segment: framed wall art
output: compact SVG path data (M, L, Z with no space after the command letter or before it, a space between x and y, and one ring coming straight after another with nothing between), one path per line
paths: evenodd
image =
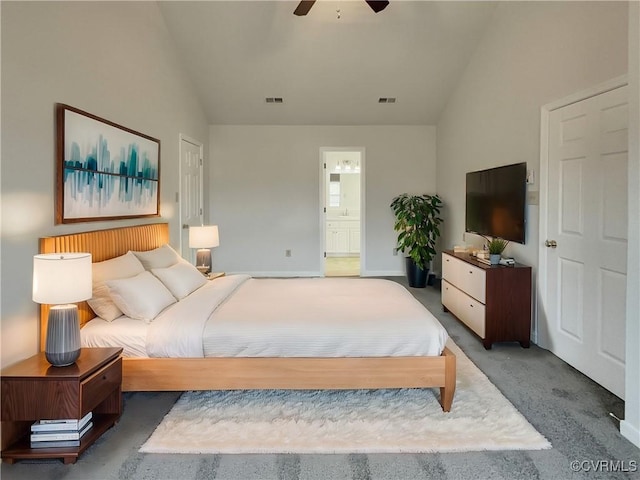
M159 216L160 192L160 144L159 140L64 104L56 104L56 153L57 167L56 190L56 224Z

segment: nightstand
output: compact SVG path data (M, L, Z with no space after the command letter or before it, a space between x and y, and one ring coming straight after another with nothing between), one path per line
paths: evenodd
M225 272L210 272L207 276L208 279L211 280L225 276Z
M65 464L74 463L79 455L107 430L119 420L122 412L122 361L120 357L123 348L82 348L80 356L74 365L63 367L53 367L47 361L43 352L4 369L0 372L1 388L1 458L9 464L21 459L40 458L62 458ZM83 436L79 447L30 449L30 426L34 421L44 419L81 419L89 411L93 411L93 427Z

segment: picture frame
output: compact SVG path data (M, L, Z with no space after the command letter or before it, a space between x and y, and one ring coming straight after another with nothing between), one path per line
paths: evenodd
M56 104L56 196L55 223L58 224L160 216L160 141L154 138L79 109L63 104Z

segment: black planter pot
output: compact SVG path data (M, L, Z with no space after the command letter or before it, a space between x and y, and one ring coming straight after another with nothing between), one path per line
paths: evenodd
M409 286L415 288L425 288L427 283L429 268L420 269L411 257L405 257L407 277Z

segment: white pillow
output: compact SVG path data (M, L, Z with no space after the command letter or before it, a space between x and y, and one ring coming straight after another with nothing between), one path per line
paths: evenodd
M192 265L185 261L181 261L167 268L155 268L151 270L154 275L160 279L160 280L179 301L198 288L207 283L207 278Z
M155 277L149 272L145 271L133 277L121 279L109 280L105 282L110 292L111 297L114 302L128 317L141 320L149 323L163 310L171 304L176 303L176 299L166 287Z
M154 268L167 268L183 260L181 257L170 245L166 244L150 251L134 251L132 252L138 259L146 270L151 270Z
M97 316L102 318L108 321L112 321L116 318L120 317L123 313L111 299L109 291L104 282L108 280L132 277L144 271L142 263L130 251L127 254L108 260L101 262L92 263L92 274L93 290L92 297L87 302Z

